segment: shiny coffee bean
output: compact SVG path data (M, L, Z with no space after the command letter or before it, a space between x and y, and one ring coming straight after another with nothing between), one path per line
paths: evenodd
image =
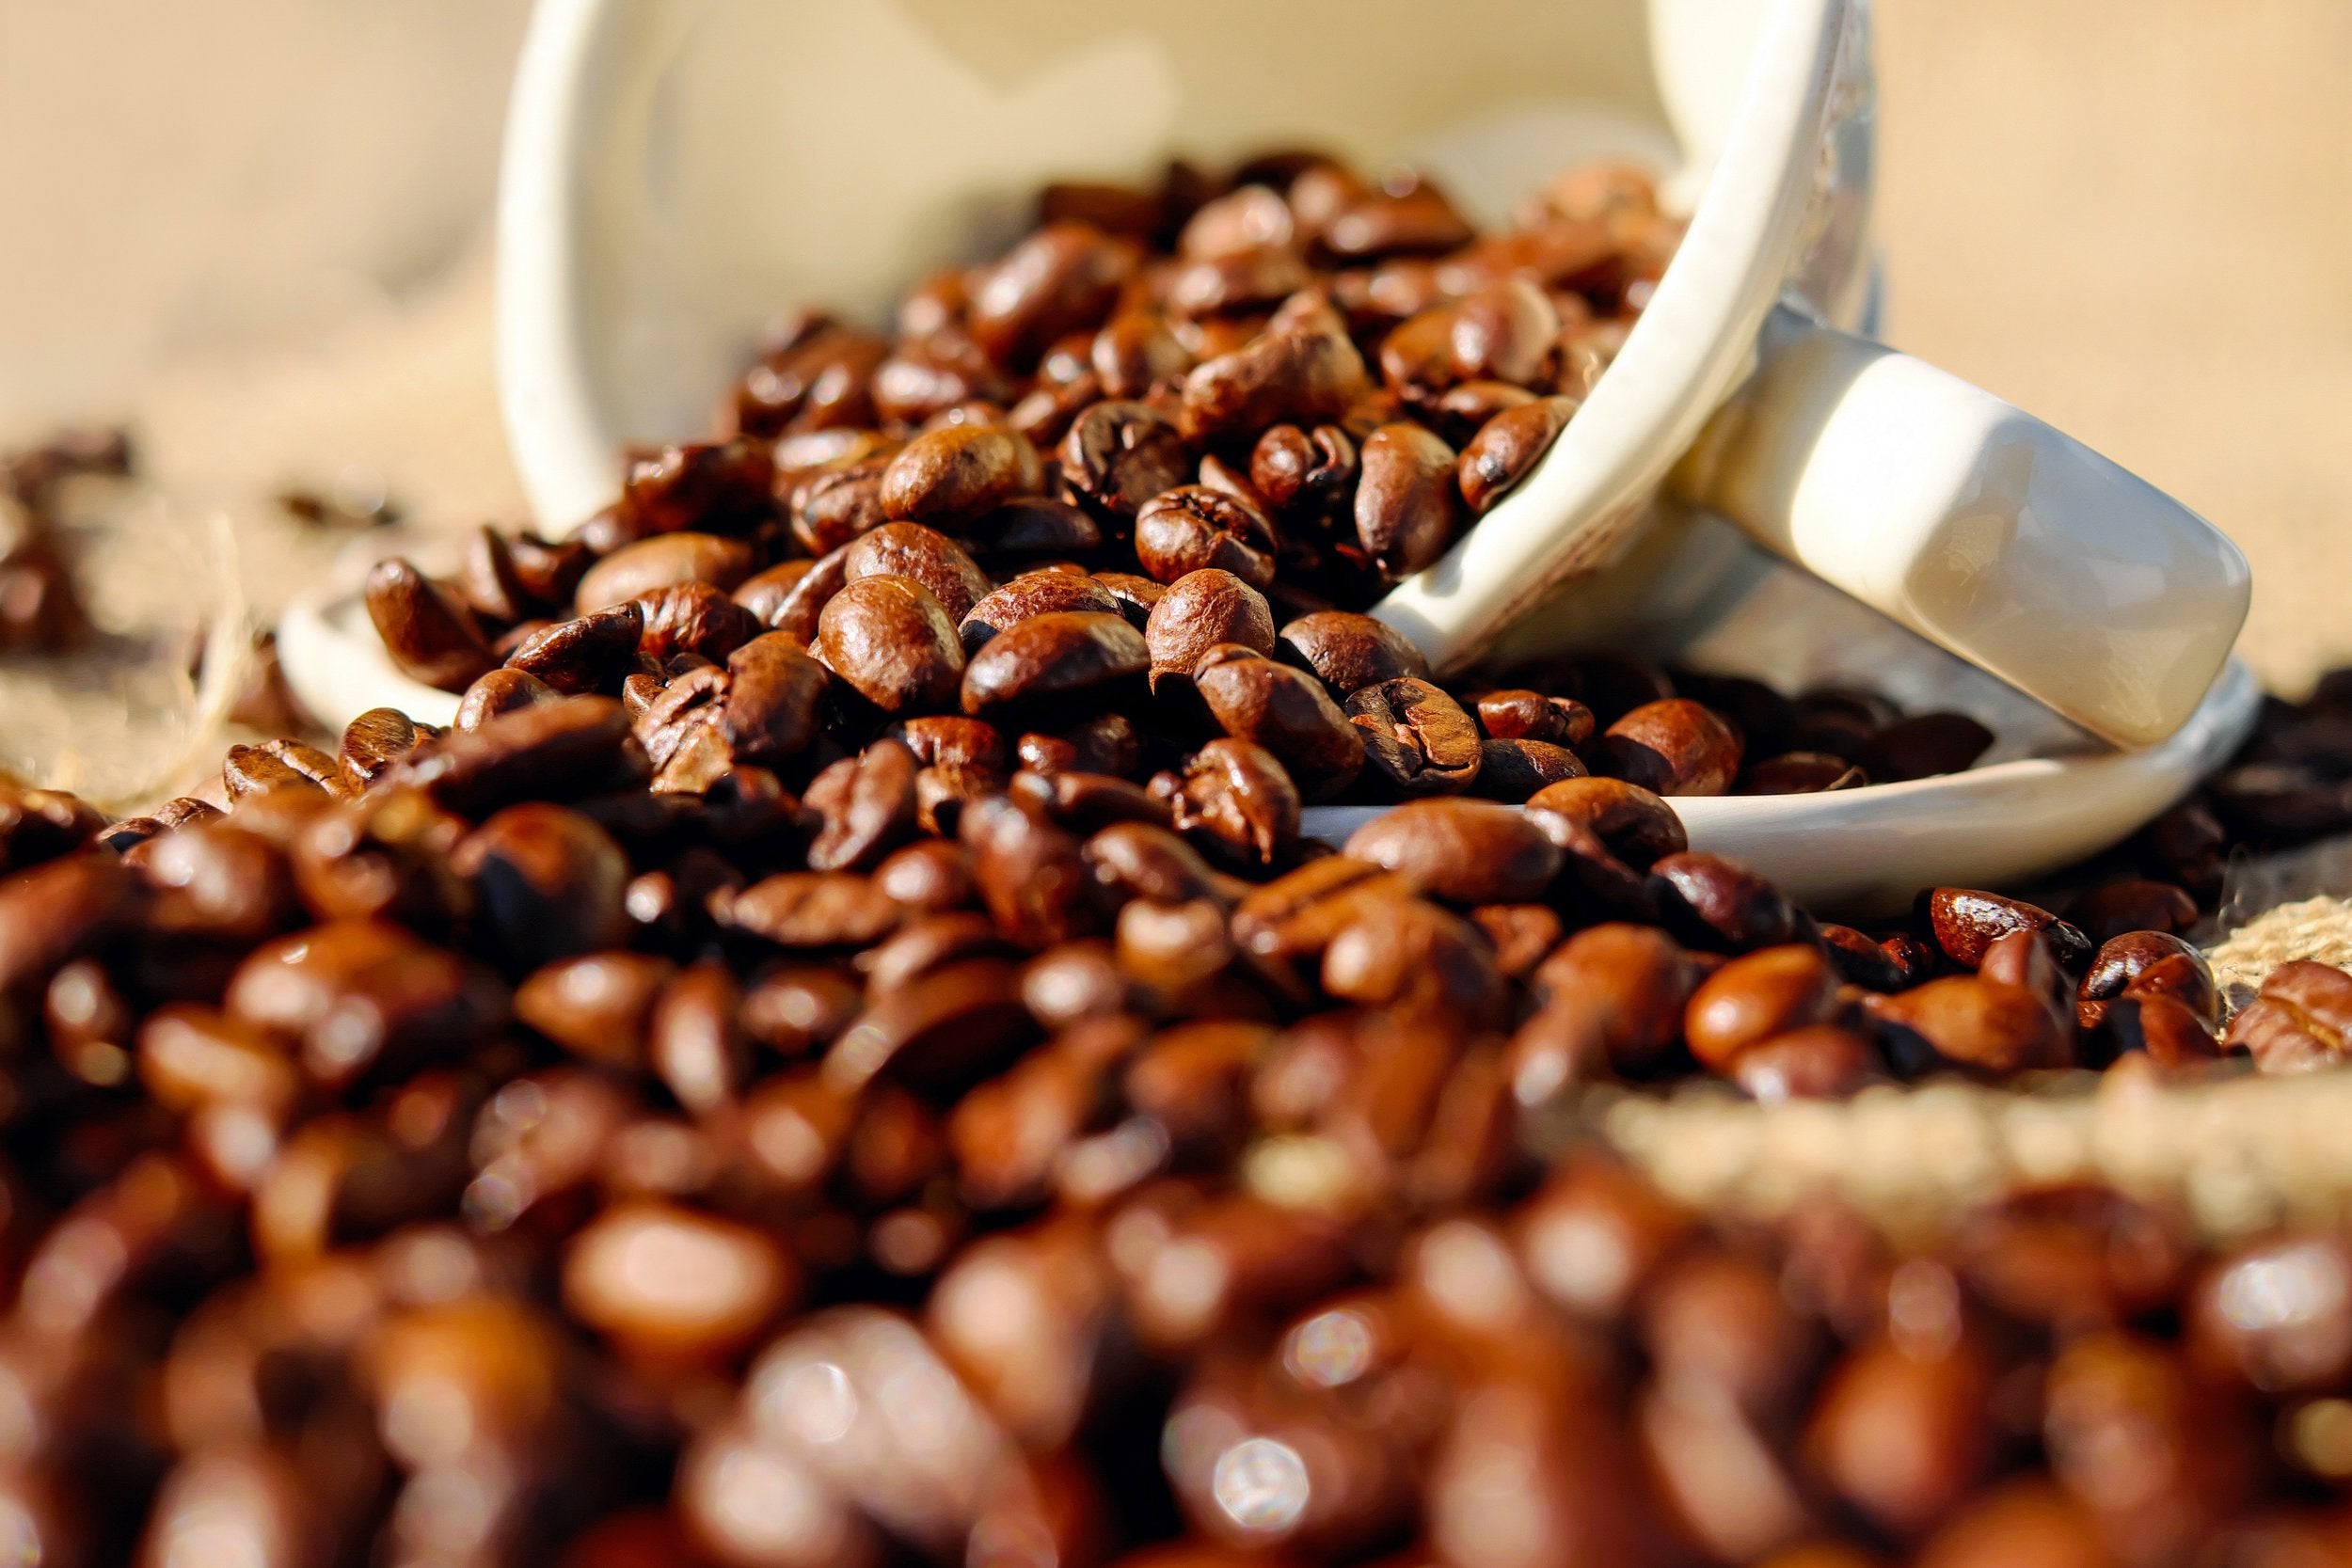
M1360 453L1360 474L1353 502L1356 538L1367 555L1388 577L1404 577L1433 563L1450 546L1460 522L1461 499L1454 474L1455 453L1439 437L1416 425L1399 423L1380 426L1364 440Z
M370 574L363 593L370 617L391 659L405 675L443 690L460 691L496 662L470 610L455 595L405 561L393 559L379 563Z
M1541 897L1561 866L1561 851L1525 815L1502 805L1460 800L1432 800L1411 802L1375 819L1352 834L1344 849L1348 855L1398 873L1428 896L1463 905L1533 901Z
M961 644L952 618L926 587L908 578L876 576L851 582L827 601L818 621L815 652L834 675L886 715L951 709L965 674Z
M1209 567L1176 578L1152 610L1143 629L1150 658L1150 683L1155 691L1164 678L1189 678L1203 653L1219 644L1237 645L1263 655L1275 651L1275 627L1272 613L1263 594L1232 572Z
M1049 570L1037 570L1016 577L991 591L965 614L959 628L967 658L992 637L1019 622L1045 613L1082 612L1119 614L1120 605L1108 590L1090 578Z
M1476 724L1452 697L1428 681L1402 677L1361 688L1347 698L1344 708L1351 721L1362 732L1365 755L1387 788L1404 795L1459 793L1479 780L1483 747Z
M1307 800L1327 799L1350 784L1364 766L1365 745L1361 733L1311 676L1262 656L1239 655L1196 668L1192 679L1206 707L1228 736L1265 750L1277 758Z
M1457 465L1457 486L1471 515L1483 516L1534 468L1579 407L1575 398L1554 396L1502 410L1481 424L1461 450Z
M1162 492L1143 504L1136 517L1136 550L1144 570L1156 580L1171 584L1187 574L1206 569L1223 570L1261 593L1274 580L1276 542L1272 525L1254 504L1239 497L1203 485L1182 485Z
M1148 669L1149 656L1144 638L1120 615L1100 611L1055 611L1018 621L977 650L962 676L961 695L965 713L983 718L1035 712L1060 705L1100 703L1115 699L1123 688L1136 684Z
M878 576L896 576L920 584L939 602L951 622L961 621L990 590L988 578L958 544L945 534L919 524L893 522L861 536L846 546L843 562L845 584Z
M2015 929L2033 929L2043 933L2063 968L2077 972L2091 956L2093 944L2074 926L2029 903L1989 893L1957 888L1936 888L1919 895L1920 923L1946 957L1963 967L1975 968L1992 941Z
M1594 754L1600 770L1661 795L1720 795L1730 789L1741 754L1740 739L1714 712L1689 699L1673 698L1638 706L1616 720L1595 744Z

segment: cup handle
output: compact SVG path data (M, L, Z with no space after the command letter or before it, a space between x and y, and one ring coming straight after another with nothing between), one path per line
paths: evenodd
M1670 482L1675 496L1724 516L1768 547L2119 747L2152 746L2184 724L2221 668L2249 609L2250 572L2237 546L2199 515L2088 448L1978 388L1880 343L1836 331L1784 304L1766 318L1753 374L1710 421Z

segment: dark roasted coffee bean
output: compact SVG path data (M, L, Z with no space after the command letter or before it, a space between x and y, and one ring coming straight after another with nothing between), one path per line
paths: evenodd
M1364 752L1387 787L1406 795L1459 793L1480 776L1482 744L1475 723L1455 701L1434 684L1409 676L1364 686L1347 697L1344 708L1351 721L1364 732Z
M891 523L860 537L846 547L844 557L845 584L879 576L896 576L921 584L946 612L951 623L963 617L991 588L986 577L956 543L943 533L915 523Z
M801 476L790 485L787 500L788 521L794 540L812 556L819 558L889 521L882 496L882 481L891 460L888 455L873 455L859 460L832 463Z
M981 646L974 655L961 681L961 704L966 713L978 717L1049 709L1057 705L1105 702L1144 675L1149 661L1144 638L1120 616L1105 612L1064 611L1042 614L1020 621Z
M1636 870L1646 870L1660 858L1688 849L1688 838L1680 820L1665 801L1653 792L1620 780L1584 777L1548 785L1527 801L1527 816L1565 848L1576 848L1587 838Z
M2197 1068L2218 1060L2221 1053L2211 1027L2189 1006L2165 994L2128 992L2106 1006L2102 1019L2119 1053L2138 1052L2164 1069Z
M661 588L691 581L705 582L730 593L749 576L754 562L751 547L743 541L701 533L682 532L657 536L629 545L602 559L582 577L575 593L574 609L580 615L625 603Z
M621 510L639 536L692 530L722 534L747 533L772 515L772 461L767 445L756 440L722 444L687 444L662 448L631 462L624 484Z
M656 590L633 601L644 616L638 645L639 655L662 662L681 654L692 654L718 662L765 629L752 613L707 583L689 582Z
M1917 1038L1945 1060L1995 1074L2065 1064L2070 1033L2045 998L2026 988L1975 975L1957 975L1932 981L1899 993L1869 999L1868 1009L1881 1025Z
M787 562L749 578L734 595L766 626L813 645L822 608L846 581L846 548L834 550L813 562Z
M1933 712L1898 721L1873 733L1854 760L1878 781L1900 781L1960 772L1971 767L1994 742L1994 733L1972 718L1956 712Z
M1483 693L1475 700L1475 712L1484 733L1496 739L1531 739L1571 748L1581 745L1592 736L1596 723L1591 710L1572 698L1549 696L1527 689L1509 689Z
M871 944L897 927L903 916L903 910L864 877L845 873L791 872L771 877L731 895L714 900L711 911L721 924L788 948L860 947Z
M1130 241L1109 237L1087 223L1054 220L1035 230L971 281L968 323L975 341L999 365L1025 371L1050 343L1064 334L1095 327L1116 301L1119 288L1136 264L1136 250Z
M1360 733L1311 675L1261 656L1242 655L1196 667L1194 683L1211 714L1229 736L1263 748L1277 757L1308 800L1328 799L1352 782L1364 765L1365 745Z
M1345 846L1347 854L1398 873L1427 896L1463 905L1532 901L1541 897L1561 866L1561 850L1521 813L1497 804L1458 800L1411 801L1359 828Z
M1103 546L1103 531L1092 516L1073 504L1039 497L1025 497L1012 499L963 524L960 531L973 552L993 561L1020 558L1090 556Z
M532 968L574 954L621 945L629 933L622 898L629 874L628 859L611 836L588 817L561 806L535 802L512 806L494 815L452 852L453 867L473 882L480 917L497 947L521 967Z
M1672 698L1636 707L1616 720L1595 744L1594 754L1600 770L1661 795L1719 795L1727 792L1739 768L1741 748L1739 736L1712 711L1689 699Z
M371 619L395 666L410 677L446 691L460 691L496 662L471 611L453 594L404 560L392 559L380 562L369 575L363 594Z
M2131 879L2103 884L2079 896L2070 908L2072 921L2092 943L2103 943L2128 932L2144 931L2182 934L2195 926L2199 917L2195 899L2177 884L2140 879Z
M1460 521L1460 496L1454 476L1455 453L1440 438L1417 425L1396 423L1380 426L1364 440L1360 452L1360 475L1353 499L1355 534L1365 554L1389 577L1404 577L1433 563L1451 544Z
M866 870L916 830L915 775L918 768L912 752L898 740L884 738L868 745L857 757L841 759L814 778L803 799L807 807L822 816L822 825L809 847L806 862L813 871Z
M648 955L608 950L551 961L527 976L514 993L516 1018L586 1060L634 1069L644 1064L647 1025L657 996L676 970L669 959Z
M531 705L556 700L562 693L535 675L519 669L502 667L486 673L467 689L458 708L453 727L461 731L475 731L495 717Z
M1304 615L1279 627L1277 651L1281 657L1311 671L1341 700L1366 686L1401 677L1428 678L1430 672L1426 659L1399 631L1370 616L1331 610Z
M533 798L572 799L644 779L645 763L631 738L626 713L618 702L603 697L573 697L537 704L493 717L472 731L454 731L415 750L387 775L389 780L420 787L442 807L469 816L485 815L516 800Z
M1937 888L1921 893L1918 902L1919 921L1943 954L1956 964L1974 969L1992 941L2013 930L2027 929L2042 932L2062 968L2077 972L2091 957L2093 945L2077 927L2033 905L1992 893L1956 888Z
M1484 798L1514 803L1523 802L1556 783L1586 776L1584 766L1570 749L1538 739L1486 739L1480 743L1481 767L1470 791Z
M880 502L889 517L938 527L954 527L1035 488L1039 482L1037 454L1024 435L1003 426L977 423L950 425L918 436L890 460L882 476Z
M1120 613L1140 631L1147 626L1150 611L1165 594L1166 585L1140 574L1115 572L1100 572L1092 574L1095 580L1106 588L1119 602Z
M2258 1070L2267 1073L2296 1073L2335 1066L2352 1050L2352 976L2330 965L2297 959L2278 967L2264 980L2259 996L2232 1018L2223 1042L2250 1053Z
M1252 451L1248 476L1256 491L1274 507L1313 515L1327 514L1348 499L1356 483L1359 466L1358 442L1339 424L1323 423L1307 432L1293 424L1279 424L1262 435Z
M1170 422L1143 403L1115 401L1097 404L1077 415L1057 447L1062 479L1075 499L1113 522L1132 517L1153 497L1183 484L1193 465L1183 438Z
M2159 995L2181 1004L2207 1029L2217 1028L2222 1022L2223 1003L2210 968L2201 953L2178 938L2160 932L2141 931L2112 938L2098 950L2076 992L2076 1021L2086 1029L2095 1027L2105 1015L2106 1004L2123 996Z
M1104 396L1114 399L1139 399L1156 385L1190 371L1195 359L1162 317L1147 309L1128 309L1114 315L1092 339L1089 351L1089 363Z
M1802 922L1798 911L1777 889L1750 870L1718 855L1684 850L1661 857L1650 866L1651 881L1673 927L1696 945L1734 953L1787 942L1801 935Z
M1344 333L1325 327L1308 326L1264 332L1240 346L1204 361L1186 375L1182 395L1182 428L1187 438L1204 443L1248 436L1283 421L1310 424L1340 417L1368 386L1362 357Z
M1108 590L1089 577L1051 570L1036 570L1013 578L985 594L963 617L959 631L968 658L993 636L1013 625L1040 614L1064 612L1120 613L1119 602Z
M1172 826L1214 860L1242 868L1267 868L1288 860L1297 842L1301 810L1299 792L1282 764L1266 749L1239 739L1220 738L1206 743L1188 759L1181 774L1164 774L1153 781L1152 791L1169 800Z
M1155 692L1165 677L1189 678L1202 655L1216 645L1237 645L1261 654L1272 654L1275 644L1274 616L1263 594L1231 571L1206 567L1176 578L1152 610L1143 627L1150 659L1149 680Z
M1136 549L1140 563L1152 578L1169 584L1191 573L1212 568L1227 572L1261 593L1274 581L1276 540L1271 524L1253 502L1205 485L1183 485L1160 493L1141 507L1136 519Z
M1702 983L1692 999L1684 1020L1684 1035L1693 1055L1708 1068L1726 1071L1743 1050L1766 1039L1830 1022L1836 1008L1839 976L1819 951L1810 945L1793 944L1757 950L1733 959Z
M555 691L568 695L609 690L636 668L636 657L646 636L649 602L634 600L590 610L578 618L555 624L531 636L508 657L505 668L530 675Z
M1845 982L1876 991L1890 991L1901 989L1913 976L1871 937L1851 927L1823 922L1819 928L1826 956Z
M886 715L951 709L965 674L961 645L953 621L928 589L909 578L883 576L861 578L829 598L819 618L815 650L833 673Z
M1753 763L1739 774L1734 794L1769 795L1816 793L1865 786L1871 782L1869 774L1845 759L1824 752L1789 752Z

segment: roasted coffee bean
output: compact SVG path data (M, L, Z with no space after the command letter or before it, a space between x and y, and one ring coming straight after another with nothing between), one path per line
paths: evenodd
M1136 253L1131 242L1112 238L1080 221L1054 221L1033 232L971 282L967 320L975 341L997 363L1016 370L1027 368L1050 342L1065 334L1095 327L1116 301L1120 286L1136 266Z
M794 541L813 557L822 557L890 520L883 502L882 484L891 456L878 455L830 464L801 476L791 483L787 499L789 525Z
M915 776L918 768L914 754L902 742L885 737L869 745L856 758L845 758L829 766L812 781L803 800L809 809L821 815L822 825L807 849L807 864L815 871L866 870L916 830Z
M965 673L961 645L953 621L927 587L906 577L864 577L829 598L819 618L816 652L834 675L886 715L952 708Z
M742 541L701 533L680 532L655 536L622 547L599 561L581 577L573 600L576 613L583 614L629 602L661 588L694 580L730 593L751 574L754 558L751 546Z
M989 640L1014 624L1041 614L1069 612L1120 614L1120 604L1108 590L1090 578L1052 570L1036 570L1009 580L978 600L961 621L960 633L967 658Z
M1753 763L1740 772L1733 794L1770 795L1814 793L1865 786L1872 781L1867 773L1844 758L1824 752L1789 752Z
M1253 488L1273 507L1313 515L1327 514L1348 499L1354 488L1359 467L1358 443L1338 424L1323 423L1305 431L1293 424L1278 424L1262 435L1252 451L1248 474Z
M1880 1023L1920 1040L1938 1056L1949 1062L1996 1074L2066 1064L2067 1030L2045 998L2024 987L1973 975L1957 975L1931 981L1897 994L1873 998L1868 1008Z
M2102 1019L2119 1053L2139 1052L2163 1069L2195 1068L2218 1060L2221 1053L2212 1029L2190 1006L2159 992L2130 992L2106 1006Z
M1230 736L1264 749L1278 758L1307 800L1326 799L1345 787L1364 767L1365 745L1360 733L1311 675L1261 656L1242 655L1195 668L1193 681L1208 710Z
M946 426L918 436L888 462L881 479L880 503L890 518L937 526L955 526L1038 486L1038 458L1025 436L1000 425L973 423Z
M1058 705L1109 701L1144 675L1150 659L1143 637L1120 615L1097 611L1057 611L1020 620L977 649L963 673L961 703L968 715L986 717L1046 710Z
M2207 1029L2217 1028L2222 1021L2222 1000L2203 954L2178 937L2156 931L2133 931L2110 939L2098 949L2077 990L2076 1018L2083 1028L2095 1028L2104 1016L2106 1004L2126 994L2159 994L2184 1004Z
M278 738L256 745L230 746L223 764L223 785L232 802L278 789L314 790L330 794L349 791L338 760L299 742Z
M1530 472L1565 428L1580 404L1572 397L1553 396L1501 410L1480 425L1461 450L1457 464L1457 485L1464 502L1473 516L1483 516Z
M993 561L1016 558L1091 556L1103 546L1103 530L1088 513L1070 503L1036 496L1012 499L962 525L961 535L973 552Z
M1533 739L1565 747L1579 746L1592 736L1596 724L1591 710L1572 698L1547 696L1527 689L1508 689L1482 693L1473 705L1481 727L1488 736L1499 739Z
M1098 332L1089 344L1089 363L1103 396L1117 400L1141 398L1156 385L1191 370L1195 359L1162 316L1146 309L1127 309L1115 314Z
M496 662L471 611L453 594L404 560L392 559L380 562L369 575L363 594L371 619L395 666L411 678L447 691L460 691Z
M1185 438L1201 443L1248 436L1281 421L1308 424L1339 418L1369 386L1361 356L1343 333L1316 325L1264 332L1238 347L1204 361L1184 377L1181 407L1181 426Z
M846 547L832 551L813 562L787 562L749 578L734 595L768 627L814 644L822 609L846 582Z
M487 673L469 687L460 703L453 727L461 731L477 730L494 717L539 703L554 700L562 694L540 678L522 670L503 667Z
M2302 1072L2336 1065L2352 1047L2352 976L2331 966L2304 959L2280 965L2264 980L2259 996L2231 1019L2224 1043L2250 1053L2258 1069L2266 1073Z
M790 965L767 971L744 990L739 1022L754 1041L786 1057L801 1057L828 1045L852 1022L863 1007L863 988L837 969L802 965Z
M1141 507L1136 519L1136 550L1144 570L1159 581L1171 584L1188 574L1209 569L1225 571L1261 593L1274 581L1276 541L1271 524L1254 504L1239 497L1203 485L1180 485L1158 494Z
M1994 741L1993 732L1966 715L1951 712L1933 712L1898 721L1875 732L1853 760L1879 781L1900 781L1960 772L1971 767Z
M1166 585L1140 574L1104 572L1092 574L1095 580L1106 588L1119 602L1120 613L1140 631L1147 626L1150 611L1166 594Z
M1189 759L1181 774L1162 774L1152 782L1152 792L1168 800L1172 825L1212 859L1235 867L1269 867L1288 861L1298 838L1301 807L1299 792L1280 761L1263 747L1239 739L1222 738L1207 742Z
M498 949L522 967L530 968L574 954L620 945L629 933L622 900L628 877L628 858L608 833L583 815L553 804L532 802L511 806L494 815L453 851L453 866L473 882L480 916Z
M571 1239L563 1261L562 1293L566 1308L631 1355L675 1365L718 1360L744 1344L797 1292L798 1282L789 1259L762 1232L730 1221L663 1203L640 1200L609 1209Z
M1188 678L1203 654L1214 646L1231 644L1266 655L1275 649L1273 615L1263 594L1230 571L1208 567L1176 578L1150 612L1143 630L1150 657L1149 682L1155 691L1165 677Z
M1661 856L1650 865L1650 880L1670 925L1694 944L1735 954L1789 942L1803 934L1803 921L1798 911L1774 886L1738 863L1706 852L1683 851Z
M749 611L707 583L689 582L656 590L633 601L644 616L637 652L656 661L664 661L688 653L717 662L766 629Z
M1366 555L1390 578L1406 576L1432 563L1450 546L1460 521L1460 495L1454 477L1455 453L1441 439L1416 424L1384 424L1367 436L1360 449L1360 474L1353 500L1355 534Z
M2352 1254L2336 1233L2291 1231L2249 1244L2221 1259L2195 1288L2185 1312L2191 1351L2200 1363L2264 1393L2316 1392L2337 1386L2352 1365Z
M1025 734L1015 747L1023 767L1043 772L1028 756L1032 743L1050 747L1063 765L1062 770L1104 774L1124 779L1134 776L1143 764L1143 739L1134 723L1122 714L1107 713L1089 718L1051 736Z
M1744 1050L1762 1041L1831 1022L1837 1008L1838 974L1816 948L1803 943L1760 949L1731 960L1708 978L1692 996L1684 1020L1684 1035L1694 1057L1713 1069L1727 1070Z
M636 600L594 610L573 620L558 623L533 634L509 656L505 668L533 677L556 692L572 695L610 689L636 668L636 657L646 637L650 601Z
M483 816L515 800L532 798L569 799L631 784L645 777L645 763L631 738L626 713L619 703L603 697L573 697L537 704L493 717L472 731L453 731L412 751L386 778L419 788L444 808L468 816Z
M1363 687L1346 698L1345 710L1351 721L1364 732L1364 752L1387 787L1405 795L1459 793L1479 778L1482 751L1476 724L1454 699L1431 683L1408 676Z
M1788 1031L1751 1044L1733 1057L1725 1074L1759 1103L1773 1104L1792 1100L1837 1100L1851 1097L1879 1074L1879 1056L1867 1037L1836 1024L1818 1024Z
M2069 911L2074 923L2092 943L2102 943L2130 931L2153 931L2178 934L2193 927L2199 917L2195 899L2180 885L2142 879L2130 879L2104 884L2078 897Z
M1183 484L1192 467L1190 453L1175 426L1144 403L1113 401L1097 404L1077 415L1057 446L1062 480L1075 499L1114 522L1133 517L1153 497Z
M846 547L844 561L845 585L879 576L896 576L922 585L946 611L951 623L961 619L990 589L987 578L955 542L944 534L915 523L891 523L860 537Z
M656 999L676 970L670 960L655 956L608 950L555 960L530 974L516 990L513 1006L517 1020L586 1060L631 1069L644 1065L647 1026Z
M1541 897L1561 867L1561 850L1521 813L1492 803L1458 800L1434 800L1410 802L1360 827L1347 841L1345 853L1399 874L1425 895L1461 905L1534 901Z
M1985 1408L1987 1373L1980 1356L1966 1342L1919 1354L1889 1338L1857 1348L1839 1362L1812 1414L1804 1442L1819 1472L1851 1504L1882 1528L1904 1535L1916 1534L1953 1508L1977 1481L1991 1458L1993 1436Z
M2031 904L1990 893L1956 888L1939 888L1921 893L1918 902L1919 921L1940 950L1954 963L1975 969L1990 942L2015 929L2042 931L2061 965L2071 972L2080 970L2092 955L2093 944L2077 927Z
M1586 776L1586 770L1578 756L1566 747L1538 740L1488 738L1480 743L1481 764L1470 792L1489 799L1515 803L1525 801L1556 783Z
M1425 658L1400 632L1373 617L1331 610L1311 613L1289 622L1279 630L1277 652L1280 657L1312 672L1339 700L1367 686L1402 677L1427 679L1431 673Z
M392 708L374 708L357 716L344 729L340 747L341 772L346 784L356 790L363 789L429 736L404 713Z
M1672 698L1641 705L1618 718L1596 743L1594 752L1599 770L1661 795L1719 795L1727 792L1738 771L1741 752L1740 738L1712 711L1689 699Z
M719 444L684 444L661 448L631 461L624 483L620 511L636 536L692 530L723 534L747 533L772 515L772 462L768 446L755 440Z
M186 938L209 938L250 945L292 925L295 910L294 885L285 853L277 845L231 821L202 824L161 836L143 850L137 863L141 877L154 894L144 917L147 928L159 934Z
M990 722L959 715L931 715L906 719L892 726L891 732L910 748L918 762L926 767L947 766L1002 771L1009 766L1009 752L1003 734Z

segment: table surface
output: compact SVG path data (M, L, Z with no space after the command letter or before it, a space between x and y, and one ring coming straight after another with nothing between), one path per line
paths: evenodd
M496 415L490 359L487 245L479 224L521 0L422 0L393 14L308 0L232 0L258 26L224 28L152 0L0 0L0 131L79 123L80 137L0 135L0 210L39 217L0 250L0 342L30 346L0 351L0 432L27 432L60 413L132 414L164 482L203 495L258 498L290 479L379 474L425 519L454 524L521 515ZM2233 534L2253 558L2257 593L2244 647L2263 676L2291 691L2352 651L2352 101L2340 77L2352 50L2352 5L2328 0L1881 0L1883 217L1891 339L2051 420L2187 500ZM210 185L155 163L201 91L215 118L255 95L295 94L255 123L282 140L291 121L370 168L428 169L438 205L408 270L314 300L230 348L205 329L207 295L162 276L130 240L162 231ZM340 102L305 59L362 47L430 58L440 94L430 142L413 140L420 105L399 95ZM174 313L136 344L104 342L77 315L114 320L167 285L182 288ZM313 562L266 544L245 553L254 596L265 607ZM294 179L188 134L224 190ZM248 278L270 259L266 228L209 265Z

